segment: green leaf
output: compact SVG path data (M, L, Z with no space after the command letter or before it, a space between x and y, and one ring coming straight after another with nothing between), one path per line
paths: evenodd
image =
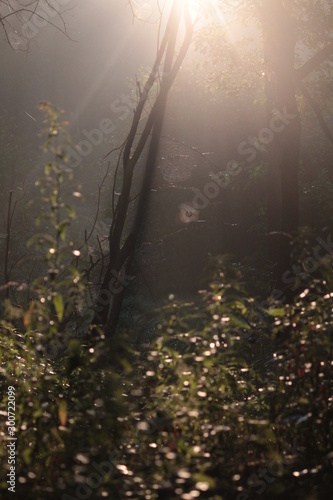
M34 420L35 419L36 419L42 416L42 410L40 407L36 409L33 413Z
M205 474L201 473L198 473L193 475L193 480L200 484L200 483L205 484L206 484L210 487L208 488L214 488L215 486L215 480L211 477Z
M31 448L27 448L23 451L22 456L24 461L26 465L30 465L31 464L31 460L32 450Z
M51 172L52 168L52 163L48 163L45 167L45 175L49 176Z
M59 235L63 242L64 240L65 242L66 234L66 230L67 226L71 223L66 219L62 221L56 226L57 231Z
M66 208L69 214L70 218L75 218L75 212L72 206L68 204L66 204Z
M47 242L51 244L53 247L56 243L56 242L54 238L46 233L37 233L29 239L27 243L27 247L29 248L35 244L39 244Z
M67 405L65 400L60 400L58 404L58 414L59 420L62 426L66 426L67 418Z
M57 315L58 315L59 321L62 321L64 310L64 304L62 295L57 293L57 294L54 295L53 299L53 303L55 307Z
M284 308L274 308L276 309L271 309L267 310L267 313L270 315L274 317L284 317L286 314Z
M38 227L43 220L48 220L52 218L53 217L49 214L43 214L39 216L38 216L36 220L36 226Z

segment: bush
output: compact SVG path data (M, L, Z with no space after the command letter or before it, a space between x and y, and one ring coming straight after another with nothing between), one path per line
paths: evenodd
M312 290L304 290L293 305L276 307L266 311L259 307L254 300L245 296L239 286L240 274L228 266L225 272L220 270L209 291L202 292L202 301L183 304L172 300L165 310L166 321L160 325L160 335L153 346L140 353L139 374L135 372L135 387L129 395L132 400L137 399L136 411L124 419L127 429L120 470L124 476L119 486L122 498L227 498L241 500L252 498L329 498L332 493L332 379L333 372L332 349L332 297L325 281L313 283ZM144 382L138 388L138 379Z
M197 498L246 500L252 498L332 499L333 385L332 256L326 256L317 278L307 280L305 287L290 305L273 302L266 309L246 292L241 267L219 258L209 287L192 300L176 300L172 294L156 321L152 312L146 322L137 316L131 326L108 344L101 330L92 328L85 312L89 301L89 283L78 265L79 252L67 238L66 229L75 215L63 195L64 180L72 176L63 147L54 142L62 130L53 107L44 102L50 123L46 150L57 158L48 163L41 185L43 196L51 208L37 221L41 225L47 220L48 226L30 241L44 257L45 271L31 286L29 303L18 305L7 299L0 324L1 440L0 457L4 464L0 476L1 496L8 495L8 442L15 444L15 491L19 498L64 500L98 498L192 499ZM139 323L148 328L141 343L132 335ZM15 395L15 421L7 412Z

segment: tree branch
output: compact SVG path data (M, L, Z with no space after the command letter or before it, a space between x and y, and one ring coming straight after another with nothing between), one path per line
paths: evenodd
M318 66L331 56L333 53L333 42L329 42L325 47L318 52L308 61L299 68L295 70L296 74L296 78L298 81L302 80L310 73L318 68Z
M28 45L29 37L24 34L23 29L28 27L28 23L33 23L33 19L35 18L39 19L59 31L69 39L72 40L68 34L65 21L63 17L63 13L58 10L47 0L33 0L29 3L24 3L20 0L17 8L13 9L10 5L6 5L10 10L7 14L3 15L0 14L0 24L4 32L7 42L13 49L17 49L13 43L12 39L14 38L24 40ZM15 30L10 22L11 18L17 19L22 29L20 33ZM47 7L48 11L44 10L38 13L38 7L44 3ZM52 17L56 17L60 22L61 26L58 25L49 18L48 14ZM43 26L36 26L39 31ZM50 13L51 10L52 16Z

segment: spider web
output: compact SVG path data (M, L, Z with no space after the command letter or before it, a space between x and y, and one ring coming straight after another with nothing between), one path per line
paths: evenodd
M166 181L171 183L184 182L190 178L194 169L197 168L200 163L205 163L204 159L198 153L195 149L184 144L171 139L162 139L160 145L158 167L163 177Z

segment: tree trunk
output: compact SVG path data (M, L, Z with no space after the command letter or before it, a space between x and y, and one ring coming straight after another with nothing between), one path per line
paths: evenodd
M192 38L193 28L185 1L174 0L165 32L152 72L141 94L139 104L135 111L131 128L122 152L123 170L123 177L121 193L115 210L110 232L110 259L96 304L96 310L93 324L103 324L106 336L110 337L115 331L118 321L126 285L126 273L129 272L130 263L134 254L138 235L148 202L148 197L152 175L154 170L168 94L173 82L177 75L186 54ZM134 169L152 132L152 136L144 176L134 223L129 236L124 235L124 228L130 199ZM159 92L137 145L131 157L131 151L145 103L158 75L159 65L164 57L164 63L163 72ZM186 32L179 52L176 57L176 43L183 11L186 28ZM121 244L125 238L125 244Z
M265 85L267 104L267 117L270 141L268 148L268 172L269 176L268 205L269 228L272 234L272 246L277 264L277 281L280 286L283 282L283 274L290 266L290 240L298 228L299 214L299 157L301 128L296 96L295 54L296 36L296 28L292 19L285 10L282 0L272 0L262 4L262 18L264 38L265 76Z

